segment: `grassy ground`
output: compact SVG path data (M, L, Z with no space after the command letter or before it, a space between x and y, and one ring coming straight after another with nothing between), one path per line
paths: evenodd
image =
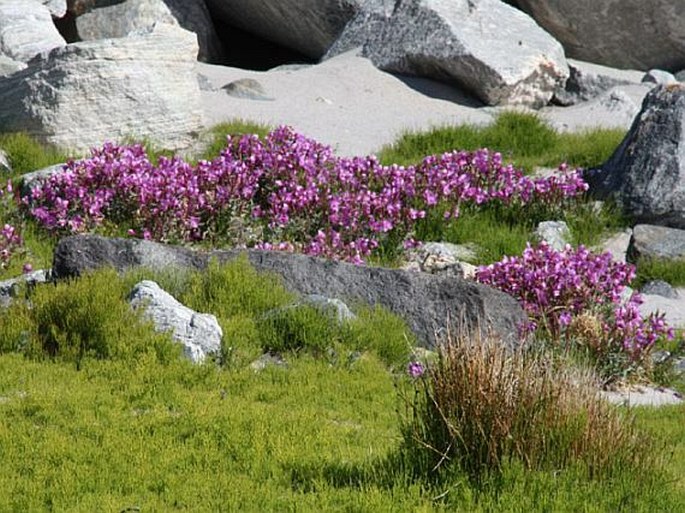
M437 480L417 473L402 451L402 398L414 392L404 373L411 341L400 321L381 311L359 309L360 321L343 331L314 312L265 319L264 312L287 304L293 299L269 279L239 265L231 268L212 268L206 276L152 273L142 270L121 279L106 271L73 284L34 290L31 301L0 313L0 511L504 511L685 511L685 407L635 409L638 426L665 444L667 457L659 469L627 469L607 479L589 479L581 466L529 471L515 461L506 462L500 474L476 484L458 469ZM428 154L459 148L492 147L528 170L538 166L555 166L565 160L576 166L597 166L612 152L623 134L599 131L573 135L559 135L532 116L506 114L492 128L456 127L406 136L379 154L384 162L411 163ZM220 359L198 367L183 361L167 336L155 335L150 326L131 317L124 299L133 282L152 277L188 306L216 314L225 333ZM464 213L456 223L427 222L421 227L423 240L477 242L482 263L520 252L545 212L505 212L492 209ZM574 243L595 244L608 231L627 223L607 207L597 213L589 200L562 214L571 227ZM42 148L23 136L0 136L0 144L9 154L14 167L11 177L66 159L59 151ZM0 274L0 278L18 275L23 262L29 260L35 268L49 267L54 241L25 219L22 223L27 252ZM214 145L197 159L217 155L226 133L265 132L267 128L242 122L214 128ZM282 351L289 365L255 372L248 365L267 349ZM672 283L685 274L676 264L648 263L642 276L667 277ZM0 210L4 223L17 214Z

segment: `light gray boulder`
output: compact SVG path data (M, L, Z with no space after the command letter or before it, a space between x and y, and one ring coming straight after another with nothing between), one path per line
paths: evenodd
M33 188L55 174L63 172L64 164L56 164L22 175L20 179L20 194L22 197L29 196Z
M371 59L378 68L387 71L429 77L453 83L469 91L488 105L523 105L538 108L547 104L556 90L561 88L570 74L561 45L524 13L497 0L405 0L396 4L391 16L387 17L383 13L362 11L348 25L338 41L327 54L326 59L360 45L362 55Z
M625 213L633 218L636 223L661 225L685 229L685 84L675 84L667 86L656 86L645 96L640 113L636 117L627 135L611 157L600 169L587 172L585 177L590 186L590 192L600 199L611 197L621 206Z
M27 62L37 54L56 48L65 46L66 42L59 33L52 20L51 13L47 6L35 0L0 0L0 55L4 55L14 61Z
M636 262L640 257L670 259L685 259L685 230L645 224L639 224L633 227L633 233L628 250L627 256L630 261Z
M660 85L667 85L674 84L679 82L674 75L666 71L657 69L653 69L644 74L642 81L644 83L648 83Z
M52 16L58 18L62 18L67 12L67 0L40 0L42 4L46 6Z
M497 290L474 282L453 277L374 267L361 266L302 255L275 251L238 250L203 252L136 239L111 239L95 236L83 235L67 237L58 242L53 261L53 273L57 279L77 276L88 270L108 265L122 271L135 266L158 268L173 266L182 268L205 269L212 258L224 263L245 254L252 266L259 272L268 272L280 276L286 289L302 296L316 294L349 302L383 306L405 320L423 346L434 347L437 338L448 328L457 327L471 333L491 331L510 347L520 344L519 327L528 319L515 299Z
M685 67L685 2L677 0L518 0L518 6L528 13L543 27L561 42L570 57L618 68L648 70L654 68L677 70Z
M476 266L468 262L477 262L478 254L478 248L473 245L462 245L445 242L427 242L418 247L407 252L406 261L402 269L463 278L474 278Z
M313 59L318 59L325 53L350 19L364 6L382 5L384 0L207 0L207 4L213 16L227 25L226 30L230 30L230 26L234 26L299 52Z
M641 288L640 293L644 295L658 295L666 298L673 299L678 299L679 297L678 291L672 286L669 283L662 280L653 280L648 282Z
M356 315L350 310L346 303L336 298L331 298L318 294L309 294L303 298L303 300L300 304L308 305L316 308L323 312L331 315L338 324L343 324L352 320L356 319Z
M0 79L0 131L24 131L43 142L80 152L101 144L106 140L117 141L127 138L147 138L162 147L179 150L191 146L203 126L203 113L200 92L194 69L197 44L195 35L173 25L159 24L148 31L134 34L129 37L71 44L35 58L26 69Z
M196 34L199 46L198 60L210 62L219 62L223 54L222 47L206 6L203 0L128 0L116 3L102 1L95 1L90 9L76 18L76 26L79 37L85 41L111 38L126 37L130 32L147 28L159 22L179 25L185 29Z
M0 281L0 307L7 307L17 295L21 285L27 285L29 288L34 287L38 284L42 284L51 281L52 278L50 270L36 270L11 279Z
M201 363L210 355L220 353L223 332L214 315L198 313L183 305L153 281L145 280L135 285L129 296L129 302L134 309L144 308L145 314L153 323L157 331L171 331L174 339L183 345L184 355L194 363Z
M595 99L610 90L619 86L642 83L645 75L642 71L630 70L620 70L573 59L567 59L570 75L563 89L556 91L553 100L556 104L568 106Z
M569 242L570 240L570 231L566 222L562 221L546 221L538 224L536 231L536 235L540 241L546 242L550 247L556 251L562 251Z
M12 170L11 163L10 165L9 159L5 151L1 148L0 149L0 172L11 172Z

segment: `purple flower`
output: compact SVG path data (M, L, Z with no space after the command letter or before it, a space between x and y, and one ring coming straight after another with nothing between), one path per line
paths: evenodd
M420 378L425 373L425 369L424 365L420 362L416 361L413 361L408 364L407 368L407 372L410 377L414 379Z

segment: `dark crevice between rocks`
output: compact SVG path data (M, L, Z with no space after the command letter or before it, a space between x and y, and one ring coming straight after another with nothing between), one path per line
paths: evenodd
M224 59L222 64L227 66L258 71L265 71L281 65L298 64L316 64L314 60L298 52L241 29L227 24L213 18L213 22L224 51Z
M76 17L72 12L67 12L65 16L61 18L57 18L53 17L53 22L58 31L68 44L81 41L81 38L79 37L76 25Z

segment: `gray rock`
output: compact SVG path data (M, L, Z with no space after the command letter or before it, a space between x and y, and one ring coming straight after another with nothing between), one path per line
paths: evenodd
M301 53L313 59L319 59L327 50L349 21L363 5L382 4L384 0L281 0L277 1L269 0L207 0L207 4L214 17L226 24L227 28L231 26L236 26L248 32L255 34Z
M545 241L551 248L557 251L562 251L569 242L570 236L570 231L565 221L546 221L538 224L536 231L536 235L541 241Z
M558 105L568 106L594 99L606 92L618 86L633 84L642 82L644 74L640 71L620 70L572 59L568 59L570 75L563 89L556 91L553 99Z
M497 0L407 0L396 4L392 15L388 18L376 12L363 12L350 22L341 36L343 43L334 46L326 57L348 50L352 46L362 46L361 54L373 61L376 66L386 71L429 77L453 83L467 90L489 105L523 105L537 108L546 105L570 74L561 45L523 13Z
M156 331L171 331L174 339L183 345L184 355L194 363L201 363L210 355L219 353L223 334L222 330L215 316L210 314L200 314L178 302L175 298L159 287L157 283L149 280L145 280L135 285L129 296L129 302L134 309L144 307L146 316L154 323Z
M324 312L330 313L337 323L341 324L356 319L356 316L342 300L334 298L330 298L317 294L309 294L303 298L303 304L312 306Z
M197 78L198 84L201 91L215 91L216 89L210 79L204 74L198 73Z
M472 245L461 245L444 242L429 242L407 252L407 262L401 267L406 270L425 272L431 274L437 274L462 278L470 278L474 276L476 267L467 262L473 262L478 259L477 248Z
M236 80L224 85L221 89L225 90L228 95L238 98L256 100L272 101L274 99L268 96L260 82L251 78L245 78Z
M633 233L628 250L627 256L630 262L635 262L642 257L653 258L676 259L685 258L685 230L653 225L640 224L633 227Z
M208 10L203 0L127 0L115 3L107 0L94 1L89 11L76 18L76 25L79 37L85 41L112 38L126 37L130 32L147 28L159 22L179 25L183 28L196 34L199 47L197 58L202 61L220 62L223 55L222 45L215 30Z
M680 71L679 71L674 75L677 80L681 82L685 82L685 69L684 69Z
M590 186L590 192L600 199L613 198L626 214L632 217L637 223L662 225L685 229L685 85L657 86L648 93L643 102L641 110L621 144L601 169L589 171L585 177Z
M3 0L0 4L0 53L16 61L27 62L37 54L48 51L54 48L66 46L66 42L59 33L52 20L50 11L47 6L34 0Z
M42 4L46 6L52 16L58 18L62 18L67 12L67 0L40 0Z
M301 295L316 294L343 300L383 306L404 319L423 345L430 347L436 343L436 334L451 324L459 324L466 330L491 330L510 345L518 343L518 328L526 319L524 312L513 298L492 288L466 280L392 269L359 266L296 254L248 250L216 251L204 253L137 239L112 239L86 235L63 238L58 244L53 259L53 273L59 279L78 275L88 270L108 265L120 270L136 266L157 267L173 266L203 269L212 257L223 263L246 252L250 262L259 271L279 274L286 288Z
M669 70L685 68L685 3L680 0L575 0L518 0L519 7L531 14L540 25L562 43L568 55L573 58L602 64L615 68L648 70L654 68Z
M190 146L202 128L203 118L201 98L194 70L197 47L195 35L176 26L159 24L148 32L121 38L71 44L35 58L26 69L0 79L0 131L25 131L42 142L77 151L84 151L107 140L119 140L132 137L147 138L164 148L181 149Z
M0 307L7 307L18 294L19 288L22 284L26 284L29 288L33 287L37 284L45 283L52 280L51 270L37 270L18 277L0 281Z
M678 81L673 74L669 73L669 72L657 69L652 69L646 73L642 79L642 83L651 83L659 85L667 85L671 84L678 83Z
M673 299L678 299L679 295L676 289L669 284L669 283L662 280L654 280L648 282L643 286L641 290L641 294L657 295L668 298Z
M57 164L22 175L20 179L20 194L22 197L29 196L33 188L54 174L61 173L64 168L64 164Z

